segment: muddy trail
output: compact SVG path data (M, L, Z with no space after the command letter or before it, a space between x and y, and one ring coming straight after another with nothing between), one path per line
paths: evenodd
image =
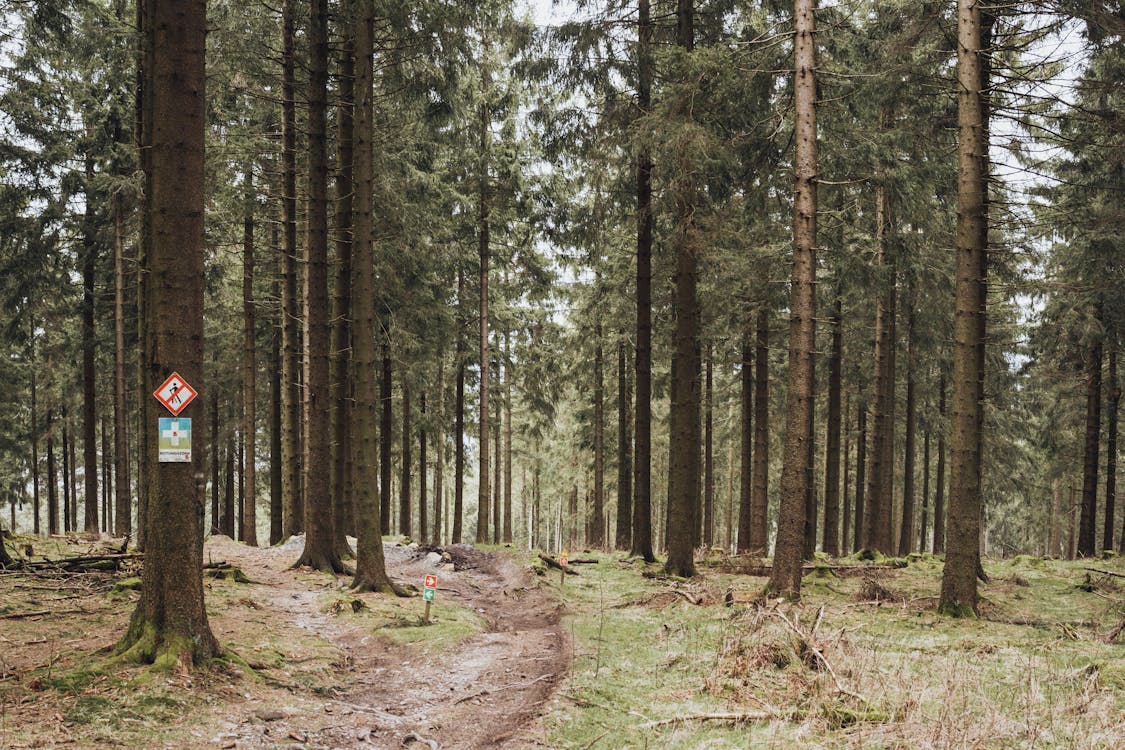
M5 715L0 723L0 747L350 748L460 748L540 746L538 718L570 668L571 644L560 622L561 608L548 586L511 555L459 545L437 550L385 544L388 573L396 582L420 587L426 573L439 576L432 626L421 624L422 597L406 599L348 592L348 578L288 568L300 553L302 540L297 537L280 547L259 550L217 536L207 543L204 560L223 561L241 570L251 583L217 580L208 582L208 617L221 643L253 668L252 674L233 665L159 680L159 700L130 694L130 669L117 669L108 681L101 677L76 693L53 690L19 676L46 662L59 672L89 660L89 652L107 649L122 632L134 599L106 601L106 591L94 591L63 614L13 620L25 632L5 631L5 641L27 647L6 653L0 683ZM448 629L453 618L473 623L462 635ZM104 698L104 713L78 710Z

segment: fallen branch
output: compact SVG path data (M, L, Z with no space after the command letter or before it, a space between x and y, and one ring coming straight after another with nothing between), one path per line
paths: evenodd
M734 723L748 723L758 721L786 720L792 718L798 712L790 712L786 714L779 714L768 712L746 712L742 713L720 713L691 715L649 722L638 726L639 729L652 729L692 721L716 721Z
M491 689L483 689L469 695L463 697L455 701L455 705L460 704L481 696L510 689L514 689L525 688L547 679L554 678L554 673L547 673L527 682L517 683L512 683Z
M1101 575L1123 578L1125 578L1125 574L1109 571L1091 568L1083 568L1084 570L1100 574Z
M839 693L849 696L867 705L871 703L863 696L844 688L841 682L821 648L814 641L816 627L819 626L823 613L823 607L821 607L812 634L805 634L791 621L779 610L773 610L773 614L785 624L800 640L823 666L832 678Z
M115 554L91 555L85 555L56 559L45 559L37 561L23 561L17 565L22 568L35 570L61 568L70 570L83 569L111 563L115 569L122 561L143 558L143 553L113 553Z
M578 564L597 564L601 561L595 558L574 558L569 560L569 564L573 565Z
M564 566L553 557L542 552L538 552L538 557L550 567L563 571L567 574L572 575L578 575L577 571L571 569L569 565Z

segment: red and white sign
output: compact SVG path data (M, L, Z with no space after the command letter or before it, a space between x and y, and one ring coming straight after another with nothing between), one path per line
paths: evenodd
M424 588L436 588L436 575L426 575L424 578Z
M173 415L177 415L198 395L196 390L189 385L180 375L174 371L153 394Z

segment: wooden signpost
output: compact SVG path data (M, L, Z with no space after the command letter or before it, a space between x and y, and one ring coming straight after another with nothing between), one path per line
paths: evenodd
M425 603L424 624L430 624L430 616L431 606L435 596L437 580L436 575L424 575L423 599Z

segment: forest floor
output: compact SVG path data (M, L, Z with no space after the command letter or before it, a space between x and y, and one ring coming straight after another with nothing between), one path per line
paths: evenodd
M250 548L220 536L207 540L204 559L238 568L249 581L236 581L229 568L219 568L205 578L208 615L215 636L235 657L190 675L154 675L135 667L105 666L106 656L124 631L137 597L137 579L124 574L7 573L0 578L0 747L5 748L179 748L522 747L534 743L535 720L570 666L570 646L556 598L538 588L536 575L507 555L453 545L442 555L398 544L385 544L388 572L397 582L421 587L426 573L439 576L430 625L424 625L422 597L400 598L349 592L347 578L288 568L301 553L301 538L275 548ZM52 539L51 558L90 553L106 547L73 539L69 546Z
M0 573L0 748L257 748L627 748L1125 748L1125 562L1120 558L1068 562L1030 557L986 561L980 619L954 620L935 614L942 562L929 554L898 560L819 560L807 570L800 604L760 598L768 562L713 553L700 560L700 575L689 581L663 577L658 568L612 554L582 553L597 563L573 566L576 576L545 568L532 553L497 547L449 547L440 553L385 543L389 571L397 581L420 586L425 573L439 576L432 625L422 625L423 599L351 594L345 579L288 567L301 550L299 538L279 547L255 550L220 536L208 541L204 558L237 566L251 582L206 577L208 611L216 636L236 656L189 675L163 674L136 667L107 667L105 661L137 599L135 568L116 573ZM108 543L19 538L36 556L87 553Z

